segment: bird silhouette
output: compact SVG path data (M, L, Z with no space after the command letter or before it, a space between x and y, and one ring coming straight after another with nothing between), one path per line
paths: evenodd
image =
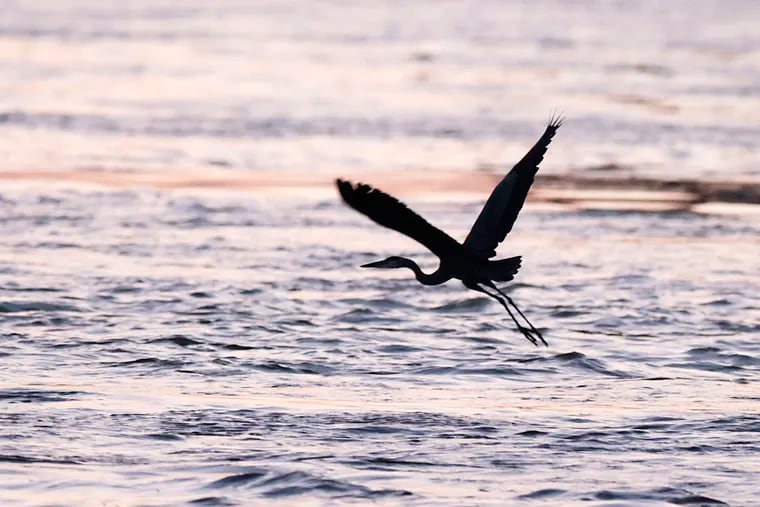
M396 256L362 265L363 268L379 268L383 269L406 268L412 270L417 280L424 285L438 285L453 279L460 279L468 289L483 293L499 302L505 309L523 336L535 345L547 343L542 334L528 319L509 296L500 290L493 282L504 282L512 280L521 266L521 255L499 260L489 260L497 254L495 250L511 230L522 207L541 162L553 137L564 120L560 117L552 117L542 136L528 152L507 174L495 188L489 197L464 242L460 243L444 232L432 225L397 199L377 189L365 184L356 184L340 179L335 180L339 191L346 204L381 225L399 232L419 242L439 258L440 266L431 274L424 273L413 260ZM526 322L527 327L520 323L510 307Z

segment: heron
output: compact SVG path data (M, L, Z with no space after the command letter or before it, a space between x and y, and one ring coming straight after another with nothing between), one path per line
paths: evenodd
M412 271L417 281L424 285L440 285L452 279L459 279L467 288L484 294L500 303L506 310L520 333L534 345L548 345L542 334L516 305L512 298L499 289L494 282L505 282L513 280L521 265L522 256L515 256L504 259L490 260L496 256L496 248L506 237L511 230L524 203L540 164L554 135L563 122L563 117L552 115L543 135L527 153L504 177L496 186L487 200L465 240L461 243L427 221L391 195L369 185L340 179L335 180L338 190L345 203L380 225L401 233L420 243L439 258L439 267L432 273L426 273L411 259L395 256L362 265L361 268L391 269L406 268ZM521 317L528 326L521 324L517 317Z

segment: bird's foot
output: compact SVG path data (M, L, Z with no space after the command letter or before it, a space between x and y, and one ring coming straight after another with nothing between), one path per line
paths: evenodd
M535 346L539 346L539 340L544 346L548 346L548 344L545 340L540 332L536 329L529 328L519 325L518 329L528 341L529 341Z

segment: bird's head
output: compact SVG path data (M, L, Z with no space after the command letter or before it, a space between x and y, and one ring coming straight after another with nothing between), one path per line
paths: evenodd
M396 256L392 256L382 260L369 263L359 266L365 268L391 269L409 267L410 261L405 258Z

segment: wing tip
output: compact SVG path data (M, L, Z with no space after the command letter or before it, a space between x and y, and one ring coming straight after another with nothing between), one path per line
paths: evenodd
M354 184L347 180L340 178L336 178L335 182L339 193L346 204L350 204L352 200L353 194L355 190Z
M335 181L336 186L340 189L341 188L349 187L351 188L355 187L351 181L343 179L344 178L336 178Z
M336 178L335 182L338 190L345 203L356 209L358 204L362 201L367 202L367 198L375 202L378 197L384 197L395 199L383 193L369 185L361 182L356 183L340 178Z
M565 118L561 111L553 110L550 116L549 125L548 123L548 128L551 128L555 130L561 126L565 122Z

